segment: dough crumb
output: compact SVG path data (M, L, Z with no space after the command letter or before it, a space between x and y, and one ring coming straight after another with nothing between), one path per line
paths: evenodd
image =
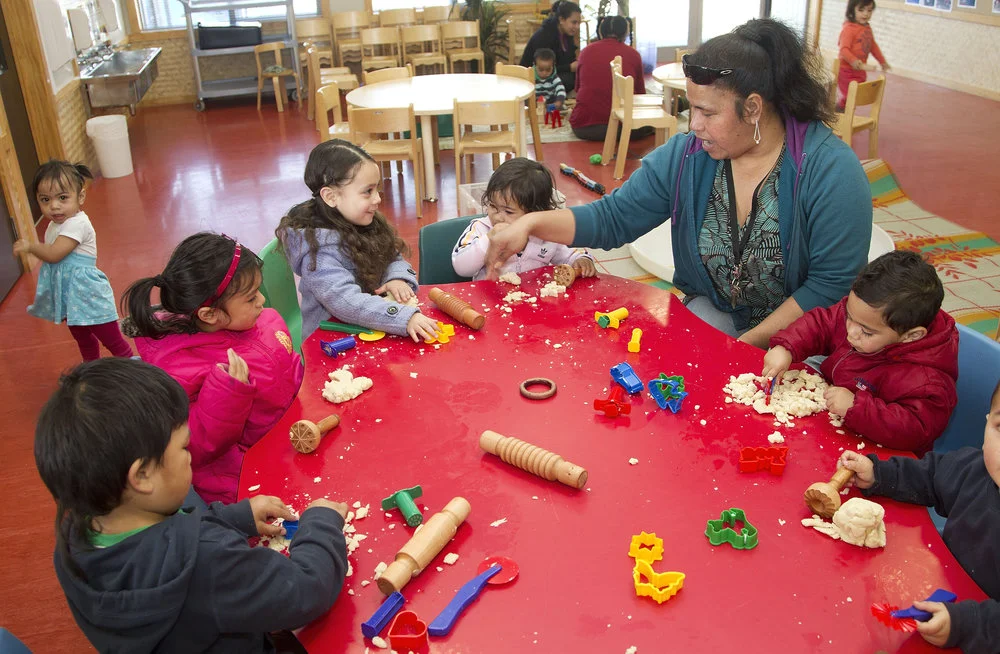
M492 527L498 527L503 524L507 523L507 518L502 518L497 520L490 523L491 528Z
M374 576L373 578L377 580L387 568L389 566L384 562L379 562L379 564L375 567Z
M566 287L555 282L554 280L542 286L540 293L540 297L556 297L566 294Z
M499 277L499 281L518 286L521 284L521 280L519 276L514 272L508 272L503 274Z
M810 373L804 370L789 370L782 375L780 383L776 384L768 404L766 395L759 385L770 383L768 379L751 373L745 373L738 376L731 376L723 389L735 402L753 407L756 412L762 414L774 414L775 422L790 426L794 425L793 418L805 417L827 409L823 394L828 386L820 375Z
M773 444L785 443L785 438L778 430L768 435L768 441Z
M416 372L410 372L409 374L411 378L415 378L414 379L418 377L418 373Z
M373 383L369 377L356 377L345 367L329 373L329 381L325 382L322 394L323 398L332 403L341 403L351 400L372 387Z
M635 654L638 650L636 646L630 646L630 647L626 649L625 654Z
M372 644L377 647L381 649L387 649L388 645L385 640L378 636L374 636L372 639Z
M445 564L452 565L459 559L459 555L453 552L445 555L443 560Z
M633 457L628 460L628 463L631 465L637 465L639 461L638 459Z
M248 492L254 492L260 489L261 485L260 484L256 484L248 488Z

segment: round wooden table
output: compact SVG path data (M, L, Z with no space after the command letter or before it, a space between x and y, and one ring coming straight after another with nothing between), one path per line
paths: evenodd
M311 652L365 652L360 626L384 599L372 579L377 563L390 561L413 533L396 511L382 512L378 502L398 490L421 484L424 495L416 500L426 520L457 495L471 502L471 514L439 556L403 589L406 606L429 624L488 555L510 556L519 566L521 575L508 585L486 588L445 638L431 638L431 652L540 652L608 653L636 646L639 652L715 652L734 647L746 652L937 652L917 635L897 632L881 625L869 613L873 601L907 605L941 586L968 600L985 598L944 545L924 507L876 498L885 507L888 545L872 551L833 540L799 524L809 514L802 493L813 482L829 480L842 448L893 455L850 433L838 434L824 413L795 421L795 428L780 427L790 451L783 475L738 472L741 446L767 446L773 420L745 406L726 403L723 388L731 375L761 371L762 351L729 338L698 319L669 292L614 276L578 280L565 298L538 297L547 269L523 274L521 289L539 298L536 304L512 303L510 314L500 308L511 285L475 281L442 287L485 313L486 325L474 332L437 310L421 287L422 310L436 319L455 324L455 337L437 347L396 337L362 344L333 360L321 353L319 342L344 336L318 330L302 345L307 364L300 395L274 429L247 452L240 481L241 498L251 491L281 496L299 511L317 496L371 505L371 515L352 524L368 537L350 557L354 572L331 611L303 629L298 637ZM584 490L542 480L481 451L478 440L486 429L549 449L590 472ZM660 409L646 391L626 398L632 413L613 419L593 409L594 400L607 398L613 385L608 369L627 361L644 383L662 373L683 375L688 396L678 414ZM665 552L652 569L686 573L683 590L662 604L635 594L630 539L644 530L664 539ZM705 535L707 522L736 506L759 531L759 545L749 551L711 545ZM329 372L345 365L374 381L373 388L346 404L329 404L319 394ZM326 435L313 455L298 454L289 443L289 426L302 417L316 422L332 412L341 415L341 425ZM520 383L539 376L555 381L558 392L547 400L530 400L519 394ZM625 306L630 314L618 330L599 328L593 314ZM643 329L640 353L626 351L633 327ZM460 555L454 566L441 561L447 552Z
M414 112L420 119L422 135L427 145L423 148L425 179L425 200L436 201L436 174L434 162L433 147L429 142L432 131L432 120L435 116L452 114L455 100L462 102L488 102L492 101L523 100L533 97L535 90L534 85L526 80L490 74L436 74L381 82L365 85L351 91L346 97L348 103L356 107L369 108L386 108L405 107L413 103ZM526 144L522 141L522 151L526 151ZM522 140L526 138L522 128Z

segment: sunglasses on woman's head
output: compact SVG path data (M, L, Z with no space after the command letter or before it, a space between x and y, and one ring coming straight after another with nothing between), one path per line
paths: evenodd
M729 75L733 73L735 69L729 68L723 69L719 69L690 64L689 62L690 54L685 54L682 58L682 64L684 75L698 85L705 85L712 84L721 77Z

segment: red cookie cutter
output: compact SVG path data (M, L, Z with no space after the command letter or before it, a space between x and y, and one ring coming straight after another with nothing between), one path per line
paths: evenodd
M390 626L388 636L392 649L400 652L419 651L427 646L428 640L427 625L412 611L402 611L397 614Z
M607 399L594 399L594 411L603 411L606 417L617 417L621 415L629 415L631 411L631 404L623 398L624 394L624 389L619 385L615 385Z
M774 475L779 476L783 474L787 461L788 447L745 447L740 450L739 465L740 472L750 472L767 471Z

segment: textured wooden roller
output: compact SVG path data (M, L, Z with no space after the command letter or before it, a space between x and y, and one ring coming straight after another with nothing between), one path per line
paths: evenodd
M308 420L299 420L291 426L289 434L293 447L298 451L305 454L313 452L320 444L322 436L339 425L340 419L337 414L332 414L316 424Z
M554 267L553 276L555 282L560 285L569 288L574 282L577 276L577 269L568 264L561 264Z
M846 468L840 468L833 476L829 482L818 482L811 485L806 491L804 495L805 502L814 513L826 519L831 519L833 515L841 506L841 499L840 492L843 487L854 476L854 472Z
M473 309L470 304L436 287L432 287L429 292L429 297L440 309L453 318L461 322L472 329L479 330L484 326L485 321L485 317Z
M481 435L480 446L484 451L496 455L509 464L550 481L558 481L569 486L579 489L586 485L588 474L584 468L564 460L561 456L516 438L504 436L498 433L488 430Z

